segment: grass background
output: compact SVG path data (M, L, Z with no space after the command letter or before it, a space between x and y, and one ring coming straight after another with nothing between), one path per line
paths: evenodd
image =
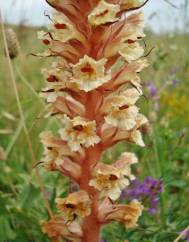
M117 158L121 151L132 151L136 153L140 161L135 170L137 177L142 180L148 175L163 180L164 188L157 214L152 216L145 212L140 220L140 225L137 229L125 231L121 226L115 223L110 225L103 231L102 236L109 242L122 242L127 239L131 242L139 241L148 242L173 241L177 236L189 223L189 139L188 135L189 119L189 100L188 96L189 74L189 61L188 57L189 49L188 41L189 35L175 33L158 35L147 31L146 46L146 54L153 47L155 47L149 56L151 67L145 70L142 75L143 82L146 99L141 99L140 104L141 110L151 119L151 128L145 136L145 141L147 145L145 149L122 143L107 152L104 157L105 161L109 162ZM45 242L50 241L41 233L40 223L48 217L44 206L39 187L35 177L29 152L20 120L8 69L7 61L5 57L2 36L0 37L0 145L5 149L7 156L6 160L0 162L0 242ZM45 108L38 94L45 83L40 72L41 68L48 66L49 60L41 59L28 54L43 51L43 45L37 40L36 33L37 29L20 26L15 28L21 47L21 55L13 61L17 84L27 126L29 130L37 161L41 161L42 147L39 141L39 133L46 129L57 130L58 122L53 118L49 120L45 118ZM39 167L51 206L55 212L54 197L66 195L66 186L68 182L65 178L55 173L45 173L43 167ZM158 87L159 107L158 113L153 111L154 100L150 98L145 84L150 81ZM179 81L175 87L171 84L174 79ZM9 117L6 113L10 114L14 117Z

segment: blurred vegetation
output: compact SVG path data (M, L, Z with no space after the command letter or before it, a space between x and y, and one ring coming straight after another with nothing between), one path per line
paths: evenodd
M189 60L187 54L189 53L188 34L180 34L174 33L159 35L148 32L146 42L146 54L153 47L155 47L149 56L151 66L143 72L143 82L145 93L144 99L140 101L141 108L151 121L151 128L146 130L145 139L148 148L143 149L124 143L118 144L115 148L108 151L104 156L105 161L110 162L118 157L121 151L131 150L138 155L140 162L135 169L136 176L142 180L147 176L162 179L164 184L164 190L161 196L161 203L157 214L152 216L144 212L137 229L125 231L123 227L115 223L107 226L101 235L109 242L122 242L127 239L131 242L139 241L146 242L171 242L189 223L189 139L188 135L189 119L189 100L188 95L189 73ZM0 163L0 242L45 242L50 241L41 233L40 223L48 218L38 184L35 177L29 152L18 113L17 107L8 69L1 36L0 37L0 64L1 68L0 77L0 145L5 149L6 159ZM39 141L39 132L50 129L56 130L58 124L54 118L48 121L45 117L45 112L43 103L37 95L45 83L40 72L41 68L48 67L48 61L28 54L41 52L43 48L42 44L37 40L36 33L37 29L22 26L15 28L21 47L21 55L14 62L14 68L22 106L27 126L30 132L37 161L41 161L42 147ZM67 180L58 174L44 172L43 168L39 166L39 168L52 209L57 210L54 206L54 197L66 195ZM154 111L154 100L149 94L146 86L149 81L157 87L159 107L158 111Z

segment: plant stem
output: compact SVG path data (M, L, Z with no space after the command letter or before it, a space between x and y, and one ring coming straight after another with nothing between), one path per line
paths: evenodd
M9 56L8 44L7 43L5 31L4 27L2 13L0 9L0 19L2 32L4 45L5 47L5 51L7 58L8 62L8 66L10 74L10 78L12 82L13 89L15 94L17 104L21 122L23 126L23 128L30 153L33 166L37 163L33 149L31 140L25 121L25 119L21 104L19 95L18 91L15 77L12 62L11 64L11 60ZM41 191L44 201L46 208L50 217L52 218L53 216L53 214L50 207L47 196L46 195L45 188L40 174L37 168L35 168L35 172Z
M100 229L101 225L98 220L98 213L97 209L98 205L98 191L89 185L89 181L91 180L92 176L92 171L97 162L99 161L102 153L102 148L100 143L91 147L87 148L85 154L86 152L85 158L82 165L82 174L80 182L80 187L81 189L86 191L91 199L92 203L91 213L90 216L89 216L84 219L82 227L83 231L83 235L82 242L97 242L99 241ZM88 93L87 97L86 108L86 118L90 120L96 120L95 115L95 111L94 113L96 102L97 100L93 97L95 97L95 93L91 92L92 93ZM97 129L98 131L98 126Z
M91 212L90 216L89 216L84 219L83 226L83 233L84 233L82 242L98 242L99 240L100 228L100 224L97 217L98 215L97 213L98 193L93 187L89 186L89 182L91 178L92 174L91 173L92 167L99 159L101 152L100 147L97 145L93 147L86 150L86 157L83 163L82 170L82 176L80 184L81 189L85 190L89 195L92 201L92 205Z

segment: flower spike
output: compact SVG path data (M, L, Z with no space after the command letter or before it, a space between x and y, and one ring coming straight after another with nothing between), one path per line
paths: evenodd
M134 11L140 8L148 1L131 0L45 0L48 4L56 10L51 16L48 31L40 31L38 37L46 47L45 52L36 56L48 57L53 56L53 61L50 68L41 70L47 85L42 90L40 95L44 98L48 106L49 118L55 116L60 122L61 126L56 135L48 131L44 132L39 136L44 147L44 152L41 162L46 171L57 172L69 178L71 183L76 184L77 189L61 197L55 199L58 214L49 221L42 224L42 231L56 242L63 238L69 241L78 242L98 242L102 225L116 221L124 224L126 229L135 228L138 224L138 220L142 213L143 206L138 200L133 200L128 204L117 204L122 192L135 178L131 171L131 165L136 164L138 160L134 153L126 152L122 153L115 162L109 164L103 163L102 153L119 142L124 141L131 142L143 147L145 146L142 135L143 127L148 124L147 118L141 113L137 105L138 100L143 96L142 81L139 75L141 71L149 65L144 55L143 42L141 41L145 36L143 31L144 21L142 12ZM124 14L130 12L129 16Z

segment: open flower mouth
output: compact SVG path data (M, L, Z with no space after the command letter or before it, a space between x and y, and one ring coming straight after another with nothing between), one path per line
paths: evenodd
M76 131L79 131L80 132L84 130L84 127L81 125L77 125L72 128Z
M103 17L109 13L109 11L108 10L104 10L104 11L96 15L96 18L101 17Z
M68 208L72 209L76 209L76 205L69 203L65 204L65 207Z
M43 43L46 45L49 45L50 43L51 42L47 39L43 39Z
M48 82L58 82L58 80L56 76L54 75L50 75L47 79Z
M111 174L109 177L109 180L112 181L117 181L118 179L119 178L115 175Z
M83 69L82 67L81 70L81 72L90 74L94 73L94 70L88 62L85 67L84 65Z
M124 105L120 107L119 106L119 110L124 110L129 108L129 105Z
M63 30L67 29L67 25L63 23L57 23L53 25L55 26L54 27L57 29L65 29Z

